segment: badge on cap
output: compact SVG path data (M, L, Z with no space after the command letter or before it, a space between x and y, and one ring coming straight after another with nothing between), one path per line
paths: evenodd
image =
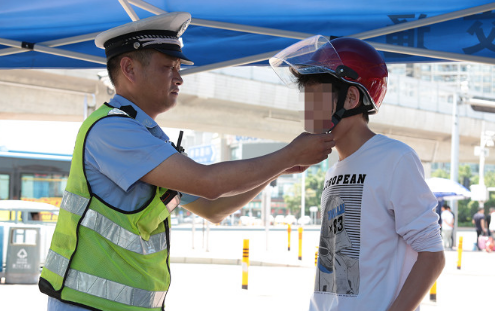
M182 42L181 37L190 23L191 19L191 15L186 12L173 12L154 16L129 23L116 27L101 33L95 39L95 43L97 47L104 49L108 60L115 56L128 52L145 49L154 49L164 54L181 59L181 63L188 65L193 65L193 62L186 57L182 52Z

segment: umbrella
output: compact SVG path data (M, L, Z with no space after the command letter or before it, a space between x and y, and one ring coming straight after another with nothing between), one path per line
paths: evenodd
M441 178L430 178L425 180L430 189L437 198L437 199L448 200L460 200L465 199L471 197L471 192L467 188L460 184L456 182L449 179Z

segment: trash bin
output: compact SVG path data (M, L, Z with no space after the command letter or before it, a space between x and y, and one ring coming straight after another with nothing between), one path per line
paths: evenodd
M36 284L38 281L40 273L40 228L32 227L11 227L9 231L9 236L7 248L7 253L5 275L5 283L14 284Z

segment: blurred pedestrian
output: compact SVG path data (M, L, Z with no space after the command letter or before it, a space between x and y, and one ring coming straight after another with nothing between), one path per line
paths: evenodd
M477 236L476 239L476 248L477 250L481 250L479 246L479 238L483 233L487 233L488 230L487 230L485 222L484 208L483 207L479 207L478 212L473 215L472 223L475 225L476 229Z
M486 242L485 250L490 253L490 252L495 251L495 242L493 236L489 236Z
M442 222L441 227L444 246L447 249L452 249L452 245L453 245L452 241L453 235L454 221L454 217L448 205L443 205L441 209L442 210L441 217Z
M478 243L480 250L484 250L487 252L491 252L495 250L495 245L494 240L492 236L489 236L481 235L478 240Z
M446 205L447 210L451 213L453 217L454 229L455 230L456 230L455 225L455 216L453 212L452 211L450 206ZM454 243L454 230L453 233L451 239L451 244L452 246L456 245Z
M491 220L495 219L495 208L493 207L492 206L489 210L489 213L486 218L488 231L489 236L494 236L495 232L495 221L492 222Z

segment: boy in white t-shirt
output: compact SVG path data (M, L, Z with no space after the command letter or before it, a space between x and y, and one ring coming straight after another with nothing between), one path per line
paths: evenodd
M310 304L310 310L390 310L418 310L421 301L442 271L445 261L437 214L433 211L438 203L425 182L422 164L414 150L400 142L372 132L368 126L368 115L377 112L386 93L388 72L382 57L372 46L360 40L351 38L340 38L329 41L324 36L314 36L290 46L270 59L270 64L283 81L290 85L296 85L304 92L305 108L305 127L308 132L319 133L332 132L340 159L327 173L321 200L322 223L315 289Z

